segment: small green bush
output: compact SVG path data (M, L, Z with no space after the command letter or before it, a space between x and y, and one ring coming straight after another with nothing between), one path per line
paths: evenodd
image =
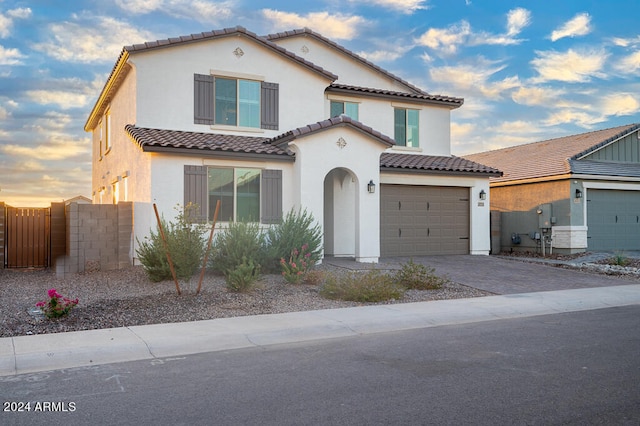
M428 290L439 289L449 280L435 275L435 269L421 264L414 263L412 259L409 262L402 264L401 268L395 275L395 280L407 289Z
M238 222L230 222L228 227L217 234L214 242L212 246L210 264L213 270L226 275L228 271L233 271L244 263L250 262L260 268L266 263L266 249L264 233L261 230L258 223L254 223L243 221Z
M395 282L394 277L384 273L379 270L373 269L366 272L353 272L338 276L332 275L327 276L324 284L320 290L320 295L329 299L351 301L367 303L372 303L402 298L404 294L404 288Z
M259 278L260 274L260 266L253 263L253 261L245 257L242 262L233 269L227 271L225 275L227 288L231 291L236 292L246 292L252 289Z
M609 264L614 265L621 266L623 267L629 264L629 259L622 253L616 253L614 256L609 259Z
M291 209L281 222L268 230L266 236L269 247L269 264L265 266L272 272L279 271L281 266L280 259L289 259L293 250L298 249L305 245L307 246L306 252L311 254L307 260L311 265L315 264L321 257L322 245L322 230L315 220L312 214L304 210L295 210Z
M203 234L204 229L188 220L190 210L198 207L191 204L183 208L176 206L178 212L175 221L167 222L164 218L160 219L176 274L177 278L183 280L190 279L200 266L206 243ZM156 231L151 230L149 236L142 241L136 239L138 246L136 252L146 274L151 281L158 282L172 278L165 247L159 228L156 225Z

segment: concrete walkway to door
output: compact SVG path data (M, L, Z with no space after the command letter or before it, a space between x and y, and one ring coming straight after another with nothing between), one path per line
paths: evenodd
M429 256L409 258L382 258L377 265L358 263L352 260L337 258L328 258L323 261L327 263L348 269L356 270L374 267L380 269L395 270L412 258L414 262L435 268L436 274L447 277L454 282L498 294L510 294L616 286L628 284L637 284L638 280L626 277L610 276L593 273L582 272L576 269L565 269L551 264L563 262L543 261L521 258L509 258L498 256L468 255L454 255L452 256Z

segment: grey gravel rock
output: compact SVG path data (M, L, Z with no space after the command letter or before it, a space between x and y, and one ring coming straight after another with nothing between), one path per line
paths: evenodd
M227 290L223 277L206 273L199 296L195 294L199 278L196 274L190 281L180 283L182 294L178 296L173 280L154 283L149 281L141 267L132 267L128 269L77 274L66 278L59 278L50 270L16 270L0 269L0 297L2 301L0 317L0 337L63 332L161 323L195 321L218 318L361 306L360 303L323 299L319 294L319 285L303 284L295 285L287 283L280 275L264 275L254 290L247 293L234 293ZM486 296L490 293L454 283L448 283L438 290L408 290L403 299L383 303L401 303ZM79 303L66 318L55 319L39 319L28 313L38 301L47 301L47 290L54 288L64 296L72 299L79 298ZM335 274L345 273L343 269L321 264L317 270Z

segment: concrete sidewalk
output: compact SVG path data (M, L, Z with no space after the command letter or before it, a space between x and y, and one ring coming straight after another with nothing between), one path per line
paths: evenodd
M373 306L217 319L205 321L163 324L63 333L13 337L0 339L0 376L6 376L52 370L138 360L162 358L207 352L211 352L361 335L502 319L527 317L640 304L640 283L605 287L547 291L476 298Z

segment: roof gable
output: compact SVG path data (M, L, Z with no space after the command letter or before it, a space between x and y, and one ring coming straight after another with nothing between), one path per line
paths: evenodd
M103 113L130 67L128 63L129 57L138 53L154 50L176 47L188 44L201 42L230 37L245 37L277 54L286 59L294 62L330 81L338 80L338 76L287 50L263 37L257 35L242 27L238 27L200 33L131 45L124 47L105 84L84 126L85 131L89 131L97 125L99 118Z
M277 43L279 41L300 37L308 37L324 45L345 55L354 61L375 72L383 75L397 83L411 93L425 95L429 96L429 94L418 87L365 59L335 42L308 28L302 28L268 35L264 38Z
M270 140L270 143L281 146L299 138L303 138L310 135L340 126L347 126L367 135L372 138L389 147L395 145L395 141L391 138L345 115L335 117L302 127L297 128L275 137Z
M640 124L632 124L613 128L558 138L464 156L466 158L502 170L504 174L500 177L492 178L493 182L504 182L539 178L571 174L576 172L572 166L576 162L571 160L577 160L630 133L640 129Z

